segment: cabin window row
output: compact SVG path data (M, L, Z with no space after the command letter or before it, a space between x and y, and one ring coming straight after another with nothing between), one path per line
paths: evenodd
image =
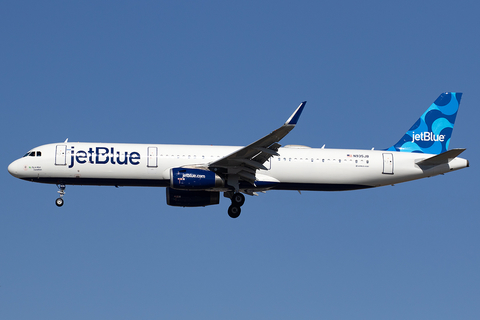
M329 162L335 162L342 163L342 161L347 163L350 162L359 163L359 160L358 159L352 160L354 159L328 159L322 158L324 159L314 158L283 158L279 157L278 160L279 161L306 161L314 162L317 161L321 161L322 163ZM370 160L365 160L361 159L360 162L364 163L363 162L365 161L368 165L369 161Z
M159 157L166 157L180 159L197 159L197 155L172 155L164 154L166 155L160 154ZM198 159L203 159L208 158L208 156L202 155L203 156L198 156ZM220 158L220 156L218 156L210 155L210 158Z

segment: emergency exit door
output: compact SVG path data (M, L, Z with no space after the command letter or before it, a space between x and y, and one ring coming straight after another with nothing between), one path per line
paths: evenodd
M147 167L158 167L158 152L157 147L148 147L147 150L148 155L147 162Z

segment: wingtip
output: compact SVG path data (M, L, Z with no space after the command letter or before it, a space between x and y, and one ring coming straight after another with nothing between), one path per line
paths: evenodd
M301 114L306 104L306 100L299 105L299 106L286 122L285 125L296 125Z

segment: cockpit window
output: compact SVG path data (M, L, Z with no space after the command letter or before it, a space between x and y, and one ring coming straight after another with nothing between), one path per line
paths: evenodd
M27 153L22 157L28 157L26 156L35 157L35 156L39 157L41 156L41 152L39 151L32 151Z

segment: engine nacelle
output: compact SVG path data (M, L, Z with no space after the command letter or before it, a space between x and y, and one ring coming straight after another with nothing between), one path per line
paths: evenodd
M166 190L166 196L167 204L171 206L191 207L195 207L213 205L219 204L220 200L220 192L199 191L195 191L177 190L167 187Z
M218 187L223 187L224 183L223 179L212 171L199 169L189 168L172 168L170 174L170 187L175 189L194 190L204 190L213 188Z

